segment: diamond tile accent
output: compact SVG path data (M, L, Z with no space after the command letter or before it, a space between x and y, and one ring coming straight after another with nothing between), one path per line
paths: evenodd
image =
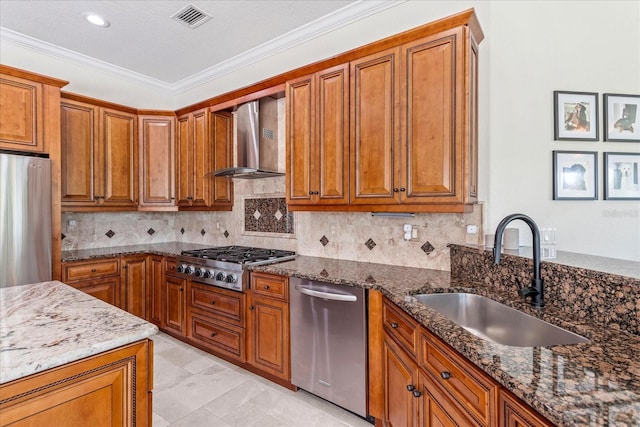
M257 221L261 216L260 212L256 210L253 215L253 216Z
M110 230L106 233L105 234L108 238L112 238L116 233L111 230Z
M428 255L434 251L435 249L435 247L428 241L422 245L421 248L424 252Z
M324 246L326 246L329 242L329 240L324 234L320 240L320 243Z
M181 234L184 234L185 233L185 229L183 228L180 229Z
M200 233L201 233L201 234L203 237L206 233L204 229L202 229Z
M283 215L281 211L279 210L277 210L274 215L277 221L280 221L282 219Z
M324 277L328 277L329 275L329 273L325 270L327 269L323 269L319 274L320 274L320 276Z
M223 234L224 234L225 238L228 238L230 234L229 233L226 229Z
M376 244L370 237L364 244L366 245L369 250L372 250L376 245Z
M64 240L66 237L66 235L62 233L61 234L61 240Z
M149 228L147 231L148 234L152 236L155 232L156 231L152 228Z

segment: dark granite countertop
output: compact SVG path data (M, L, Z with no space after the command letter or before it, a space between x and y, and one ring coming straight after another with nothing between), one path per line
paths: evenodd
M610 330L590 324L589 319L570 318L567 313L553 308L535 309L520 301L517 296L479 282L461 281L450 276L450 272L300 256L294 260L276 264L254 267L253 270L378 290L493 378L504 387L526 402L551 421L560 426L640 426L640 337L622 331ZM589 338L589 343L565 346L535 347L515 347L497 344L478 338L436 312L419 303L411 295L437 292L468 292L483 295Z
M164 243L160 243L122 246L87 249L62 251L61 258L62 262L66 262L86 260L126 255L130 255L142 253L148 253L166 256L173 256L180 255L183 250L199 249L211 247L211 245L206 245L189 243L175 242L168 242Z

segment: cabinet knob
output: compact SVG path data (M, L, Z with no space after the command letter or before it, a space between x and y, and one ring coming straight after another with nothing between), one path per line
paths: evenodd
M446 371L442 371L444 372L441 372L441 378L445 380L447 380L451 378L451 373Z
M400 192L404 192L407 190L403 187L401 187L400 190Z
M97 271L94 267L93 269L92 267L91 272L95 273Z
M209 302L211 303L209 304L214 305L215 304L215 300L213 300Z
M397 188L393 188L393 192L397 192L400 190Z
M392 322L390 325L392 328L397 329L399 325L395 322Z
M270 288L269 285L265 285L264 288L264 290L268 290Z
M412 391L413 397L417 398L421 396L421 392L417 390L413 390L415 391Z
M181 286L179 291L182 292L183 292L184 288L182 287Z
M411 384L407 385L407 389L410 393L411 392L415 390L415 386Z
M249 306L249 310L254 310L254 306Z
M216 336L218 334L214 332L212 332L210 336L212 338Z

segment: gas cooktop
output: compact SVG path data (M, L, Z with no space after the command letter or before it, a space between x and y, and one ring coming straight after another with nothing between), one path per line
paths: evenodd
M182 255L191 257L221 261L239 264L252 264L266 262L281 261L285 259L290 259L295 257L295 252L291 251L251 247L241 246L226 246L222 247L216 247L186 251L182 251Z

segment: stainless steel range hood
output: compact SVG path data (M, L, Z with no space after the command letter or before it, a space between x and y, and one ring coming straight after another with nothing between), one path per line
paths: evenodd
M285 175L278 171L278 136L277 127L278 123L277 108L277 100L270 97L259 99L239 106L236 113L237 128L236 135L236 144L237 162L235 167L227 168L214 171L212 175L220 177L251 179L271 177Z

